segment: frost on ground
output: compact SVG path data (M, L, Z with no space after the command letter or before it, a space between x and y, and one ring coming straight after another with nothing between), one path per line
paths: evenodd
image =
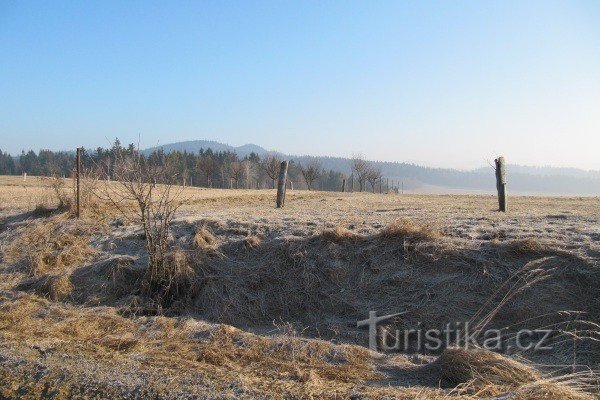
M77 222L67 212L53 212L52 194L42 181L29 177L27 182L3 177L0 181L0 398L496 398L528 399L597 398L598 392L600 297L600 198L510 197L510 213L500 214L494 196L446 196L288 191L284 209L274 208L274 191L185 189L172 233L172 263L176 263L186 291L160 311L138 288L147 262L142 231L119 216L108 205L99 205ZM452 321L466 321L506 330L508 344L515 329L553 327L553 351L538 352L506 351L501 354L475 349L454 348L428 354L369 353L367 331L355 327L372 309L382 314L406 312L379 328L439 328Z

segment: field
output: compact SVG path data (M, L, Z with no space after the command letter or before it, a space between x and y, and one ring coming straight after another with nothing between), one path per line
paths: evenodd
M171 232L172 259L184 288L168 306L158 309L140 294L139 285L148 262L142 229L122 218L110 204L98 200L86 207L79 222L67 211L54 210L57 200L50 180L36 177L0 177L0 398L399 398L422 399L473 398L531 399L598 398L600 357L600 197L509 197L509 213L498 213L495 195L415 195L288 191L285 208L275 209L275 191L185 188ZM368 330L355 325L369 316L369 311L385 314L404 313L379 325L381 330L441 328L452 321L471 322L471 327L502 330L504 351L496 352L460 346L426 352L370 352ZM523 328L551 330L549 351L513 349L516 331Z

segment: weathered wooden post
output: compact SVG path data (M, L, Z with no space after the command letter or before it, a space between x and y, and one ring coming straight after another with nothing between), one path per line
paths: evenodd
M23 181L25 182L27 179L27 172L23 172Z
M498 196L499 207L499 211L506 212L508 207L507 204L506 179L505 158L501 156L495 160L495 167L496 181Z
M344 178L342 182L342 192L345 192L346 188L346 179Z
M80 216L80 182L81 160L81 149L79 146L76 150L76 216L79 220Z
M281 162L278 184L277 197L276 204L278 209L284 206L285 199L286 185L287 177L288 161Z

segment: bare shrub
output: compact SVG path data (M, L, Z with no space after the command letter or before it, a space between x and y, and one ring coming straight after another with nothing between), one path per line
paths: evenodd
M142 286L143 291L154 300L159 307L166 306L174 301L182 289L179 284L180 264L171 262L168 255L171 251L170 234L171 225L176 211L180 205L181 186L175 184L177 176L164 159L160 165L149 164L137 151L126 153L119 151L116 155L113 173L116 181L104 185L103 197L109 201L126 219L142 227L148 256L148 265Z

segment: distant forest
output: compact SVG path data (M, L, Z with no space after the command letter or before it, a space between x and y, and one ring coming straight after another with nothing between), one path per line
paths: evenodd
M312 179L311 188L319 190L336 191L341 190L343 178L347 180L348 190L352 186L349 179L353 176L355 191L359 188L356 176L352 174L352 159L337 157L292 156L274 152L268 152L256 145L246 145L236 149L214 142L198 141L205 146L187 150L184 145L179 148L152 148L139 153L150 163L167 163L178 171L178 179L185 180L187 185L220 188L272 188L280 160L290 160L288 176L294 188L308 189L305 175ZM368 163L379 173L386 191L386 182L397 187L401 185L407 190L418 190L426 185L444 188L495 192L494 172L492 166L471 171L425 167L409 163L373 161ZM507 165L509 193L538 194L600 195L600 172L563 168L541 167L526 167L515 165ZM48 150L22 152L20 156L12 156L0 150L0 175L19 175L25 172L30 175L61 176L70 176L74 165L75 153L62 151L55 152ZM117 151L133 152L137 150L132 143L124 148L117 139L111 148L86 149L83 154L83 164L87 169L101 166L106 169L103 173L109 173ZM365 190L372 190L373 186L365 183Z
M192 186L222 188L274 188L281 160L278 154L264 154L262 157L252 152L242 157L231 151L214 151L209 148L193 153L177 151L166 153L161 149L155 150L146 155L140 151L139 156L150 165L169 165L170 170L176 171L176 182ZM56 176L67 177L72 176L75 164L75 152L41 150L37 153L31 150L15 157L0 150L0 175L20 175L24 173L36 176ZM119 154L132 154L137 151L133 144L124 147L117 138L111 148L83 149L82 156L82 167L89 171L95 171L104 176L112 176L111 167ZM318 171L313 171L312 189L331 191L341 190L342 182L347 176L339 171L320 169L320 163L312 162L311 167L319 166ZM288 168L288 180L294 188L307 189L308 185L302 171L302 166L291 159Z

